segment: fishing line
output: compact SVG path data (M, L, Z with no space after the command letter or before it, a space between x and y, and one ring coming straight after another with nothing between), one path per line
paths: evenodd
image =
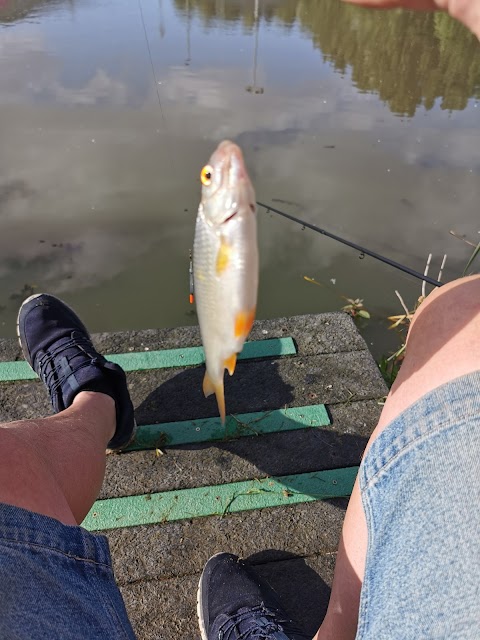
M275 213L314 231L335 240L360 252L361 257L367 255L414 277L430 284L436 287L441 287L443 283L395 261L350 241L340 237L317 226L273 207L257 201L258 205L264 208L267 212L271 212Z
M144 32L146 44L148 52L150 63L156 91L157 98L160 110L162 122L163 123L165 132L167 132L167 127L166 120L163 109L158 88L159 84L156 75L151 48L149 43L143 11L141 3L141 0L138 0L138 5L139 9ZM170 147L167 135L167 144L169 151L169 155L172 162L173 169L175 170L174 162Z

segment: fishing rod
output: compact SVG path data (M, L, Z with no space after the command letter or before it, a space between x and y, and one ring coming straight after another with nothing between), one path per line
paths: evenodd
M336 235L321 228L314 224L310 223L278 209L270 205L257 201L258 205L264 208L267 212L271 212L275 213L314 231L335 240L360 252L361 256L367 255L384 263L432 285L438 288L444 284L428 276L412 269L393 260Z

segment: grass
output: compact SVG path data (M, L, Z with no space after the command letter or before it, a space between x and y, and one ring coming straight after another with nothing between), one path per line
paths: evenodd
M426 297L425 284L423 281L421 294L416 301L412 310L409 310L398 291L395 292L403 308L403 313L389 316L388 320L392 323L387 329L397 331L399 338L399 348L393 353L383 355L377 363L384 379L390 388L397 377L405 356L406 338L410 324L418 308ZM348 314L356 321L361 318L368 321L372 315L364 308L363 299L348 297L339 293L339 297L348 303L340 309ZM461 275L465 276L471 274L471 267L480 254L480 242L476 244L455 232L450 230L451 235L473 247L473 251ZM303 279L312 284L334 290L329 286L305 275ZM437 280L440 282L447 256L444 255ZM428 274L432 257L429 253L424 274Z

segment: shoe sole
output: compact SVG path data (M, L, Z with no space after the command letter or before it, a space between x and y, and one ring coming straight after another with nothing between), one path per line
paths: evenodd
M201 575L197 591L197 613L202 640L209 640L207 635L207 631L203 614L203 607L201 591L201 587L204 573L205 569L204 568ZM215 554L209 559L211 559L219 555L223 555L223 551L219 553Z
M138 427L135 417L134 419L134 425L132 433L130 438L128 442L120 448L114 449L107 448L106 451L106 455L120 454L123 452L132 444L135 439L137 433Z
M24 347L21 337L19 327L21 311L26 304L36 298L40 297L46 294L40 293L38 294L33 294L23 301L20 307L17 315L16 328L17 335L19 344L22 350L23 355L33 371L32 363L27 355L28 351ZM80 325L87 335L89 339L92 339L87 329L83 324L73 309L68 305L62 301L61 301L64 306L68 308L71 313L79 319Z

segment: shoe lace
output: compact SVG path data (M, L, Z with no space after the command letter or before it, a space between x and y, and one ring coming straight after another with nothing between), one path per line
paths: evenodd
M92 349L92 345L90 341L81 335L77 335L75 338L71 338L51 349L46 351L36 361L36 367L37 372L46 385L52 396L62 386L67 378L81 369L94 363L98 358L98 356L93 356L86 348ZM76 348L87 356L88 359L79 364L75 369L66 370L62 376L58 376L58 369L55 365L55 359L59 357L64 352L72 349ZM74 356L70 353L70 358L67 362Z
M283 624L288 624L290 633L298 630L292 628L292 622L286 618L284 618L280 612L260 605L238 613L227 620L220 626L218 636L219 640L290 640L285 631Z

